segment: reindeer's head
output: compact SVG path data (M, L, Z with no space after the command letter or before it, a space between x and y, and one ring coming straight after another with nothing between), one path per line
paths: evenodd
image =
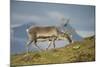
M65 32L60 32L58 36L58 40L68 40L71 44L72 40L69 34Z

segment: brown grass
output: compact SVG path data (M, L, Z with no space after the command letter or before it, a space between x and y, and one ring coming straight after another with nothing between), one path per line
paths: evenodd
M11 55L11 64L12 66L21 65L30 65L45 64L50 64L61 63L65 63L80 62L84 62L95 61L95 39L94 37L90 37L88 38L87 38L84 40L80 42L75 42L71 44L61 48L58 48L46 51L40 52L30 52L28 55L24 53L25 54Z

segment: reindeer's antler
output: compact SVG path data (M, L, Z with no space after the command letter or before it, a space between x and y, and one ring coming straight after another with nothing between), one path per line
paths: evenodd
M65 27L66 26L67 26L70 20L70 18L67 19L63 17L61 20L63 23L61 25Z

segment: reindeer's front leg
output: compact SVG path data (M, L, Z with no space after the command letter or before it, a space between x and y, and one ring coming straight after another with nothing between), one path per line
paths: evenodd
M55 40L53 40L54 49L56 47L55 42Z
M71 44L72 43L72 39L68 34L67 36L68 40Z

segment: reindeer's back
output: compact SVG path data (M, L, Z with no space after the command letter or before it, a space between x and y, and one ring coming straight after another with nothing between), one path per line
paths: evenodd
M43 37L41 36L46 37L53 36L57 36L58 33L57 28L52 26L53 27L47 26L49 27L33 27L29 29L29 33L33 35L36 34L37 37Z

